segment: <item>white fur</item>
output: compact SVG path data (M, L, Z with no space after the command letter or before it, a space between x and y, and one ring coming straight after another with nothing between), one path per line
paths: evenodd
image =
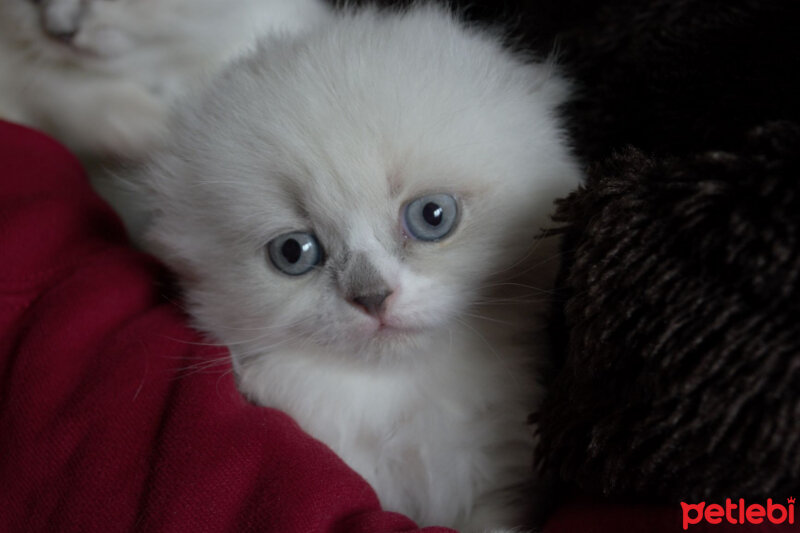
M547 223L553 200L576 187L580 174L566 147L555 111L568 95L565 84L549 63L530 63L502 48L497 37L468 28L437 8L417 7L403 14L365 10L341 15L316 32L290 38L266 38L256 51L237 60L181 108L165 147L125 179L142 187L153 218L147 244L181 276L189 310L198 327L230 347L240 388L253 401L285 410L308 432L325 442L374 486L385 508L409 514L422 524L452 525L467 533L521 525L531 504L523 489L532 472L533 436L525 420L541 396L536 370L545 348L538 319L555 263L553 244L535 237ZM418 242L405 235L400 219L405 202L429 193L449 193L460 201L461 217L455 232L440 242ZM363 253L393 291L385 319L390 331L346 300L338 277L349 259ZM325 250L325 262L309 274L293 278L279 272L268 260L264 245L277 235L298 230L314 232Z
M36 127L52 134L84 158L137 157L153 146L164 130L168 106L198 79L216 70L228 60L249 47L257 35L266 32L293 33L324 20L329 13L321 0L39 0L1 0L0 5L0 117Z

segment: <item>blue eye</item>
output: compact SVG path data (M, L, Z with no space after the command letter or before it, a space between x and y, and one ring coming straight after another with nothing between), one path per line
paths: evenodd
M458 217L458 204L455 198L447 194L434 194L415 199L407 204L403 213L403 221L405 230L411 237L423 241L438 241L446 237L455 227Z
M291 232L272 239L267 246L269 257L276 268L289 275L299 276L308 272L322 261L322 249L314 235L303 232Z

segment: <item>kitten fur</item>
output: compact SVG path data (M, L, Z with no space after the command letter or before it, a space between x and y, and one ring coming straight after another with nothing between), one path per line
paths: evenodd
M553 200L570 192L579 183L579 171L567 147L556 113L569 90L550 63L534 63L503 48L500 37L464 25L440 7L422 5L397 13L368 8L340 14L317 31L293 37L265 37L255 51L238 59L180 108L165 146L123 179L142 188L140 201L152 209L146 245L178 273L195 326L230 348L240 390L256 403L285 410L308 432L326 443L373 485L385 509L406 513L423 525L447 525L468 532L523 525L529 505L524 487L532 476L533 431L525 421L538 402L537 366L546 347L536 332L556 261L551 243L536 237L549 220ZM439 242L416 241L403 230L402 209L410 200L434 193L448 193L459 201L460 219L454 232ZM312 232L324 250L324 261L307 275L287 276L273 266L265 250L269 240L291 231ZM349 293L362 294L377 280L392 292L380 321L348 301Z
M85 160L113 157L137 157L151 147L164 130L168 106L196 80L214 71L231 58L251 46L257 35L266 32L292 33L313 25L328 16L328 9L320 0L17 0L1 0L0 5L0 117L40 129L56 137Z

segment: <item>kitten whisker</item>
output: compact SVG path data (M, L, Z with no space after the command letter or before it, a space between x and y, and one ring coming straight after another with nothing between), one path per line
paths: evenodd
M258 344L261 339L256 339L245 342L238 343L237 346L246 346L249 344L254 345L253 350L249 352L245 349L244 351L240 350L236 350L236 354L243 357L250 357L254 355L263 355L268 354L277 348L301 339L305 342L309 340L309 335L299 332L294 335L284 338L277 342L267 345Z
M539 235L533 237L533 239L529 246L527 247L523 256L512 264L500 270L493 272L491 276L496 276L500 274L514 270L518 266L525 263L534 253L544 240L546 238ZM521 274L521 271L514 274L517 275Z
M515 282L499 282L497 283L488 284L480 286L480 289L491 289L501 287L514 287L527 289L535 292L543 294L550 295L556 294L556 291L551 289L547 289L523 283Z
M289 330L312 320L313 316L307 316L290 323L282 324L273 324L254 327L243 328L239 327L232 327L221 325L215 325L215 327L231 331L255 331L259 332L274 331L279 331Z
M233 373L234 371L233 367L231 366L228 370L221 374L218 378L215 385L215 390L217 394L217 395L220 399L224 399L221 394L219 390L219 387L220 381L228 375Z
M472 306L479 307L506 306L532 304L538 304L547 303L552 300L548 298L526 298L521 297L517 298L503 298L482 300L478 299L471 302Z
M491 318L483 315L466 312L465 311L460 313L462 316L466 316L489 322L513 326L518 325L513 322L499 319Z
M518 278L542 266L555 260L559 260L567 254L572 252L574 250L559 250L559 251L542 258L538 262L528 265L523 269L516 272L510 278ZM490 277L494 277L503 272L509 269L505 269L492 273Z
M481 332L467 323L467 322L457 317L453 317L457 322L474 332L487 347L515 385L518 388L520 388L520 384L514 372L510 369L508 365L500 356L491 344Z
M164 336L163 338L176 342L183 344L194 346L216 347L220 347L224 348L228 345L224 343L214 342L192 341L184 339L181 339L169 336Z
M213 358L203 362L181 368L176 374L174 378L176 380L185 378L196 374L208 372L214 373L219 371L223 368L231 365L230 357L226 355L225 357ZM211 370L216 368L218 370Z

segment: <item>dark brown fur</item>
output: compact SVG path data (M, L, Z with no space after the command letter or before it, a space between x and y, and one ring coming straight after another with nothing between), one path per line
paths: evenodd
M654 158L630 148L593 169L589 183L560 204L557 219L569 225L562 283L566 290L563 311L566 329L565 358L550 385L550 392L540 414L543 459L561 478L590 493L660 501L792 496L800 486L800 259L800 128L790 123L772 123L753 130L745 147L737 152L710 152L679 158Z

